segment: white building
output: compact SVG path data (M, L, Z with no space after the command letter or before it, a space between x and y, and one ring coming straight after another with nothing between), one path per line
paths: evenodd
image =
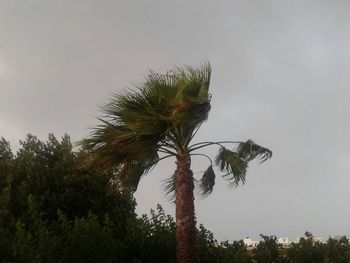
M282 245L282 247L288 247L290 246L289 239L286 237L281 237L283 238L278 238L277 243L280 245Z
M249 238L247 238L243 239L243 241L244 243L248 249L252 249L256 247L259 242L257 241L255 241Z
M325 244L326 242L326 240L322 237L314 237L314 241L317 242Z
M312 237L313 241L316 242L323 243L323 244L327 243L326 239L322 237ZM299 243L301 238L306 239L308 239L308 237L303 236L305 237L300 237L296 238L296 239L295 243Z

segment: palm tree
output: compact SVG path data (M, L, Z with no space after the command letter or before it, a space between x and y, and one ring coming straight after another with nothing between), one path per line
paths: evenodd
M109 103L102 107L102 111L105 115L100 119L101 125L97 126L86 142L91 151L91 159L105 168L113 168L117 177L125 188L135 191L138 185L140 178L160 161L170 157L176 157L176 171L170 179L169 189L174 191L176 210L176 244L177 262L182 263L194 263L199 261L196 243L196 222L194 206L194 178L191 169L191 155L203 155L209 159L210 164L199 182L203 194L208 194L212 191L215 181L215 176L212 158L195 151L207 146L216 146L220 148L214 163L218 166L220 171L224 172L223 177L228 180L233 187L245 182L245 177L248 164L252 159L259 158L262 162L273 156L271 151L254 143L250 140L243 142L235 142L231 141L191 143L202 123L206 121L211 107L210 103L211 97L209 90L211 71L211 66L207 63L197 68L189 67L178 67L164 74L158 74L151 71L144 83L135 90L119 94L115 94ZM224 146L230 144L234 145L229 149Z

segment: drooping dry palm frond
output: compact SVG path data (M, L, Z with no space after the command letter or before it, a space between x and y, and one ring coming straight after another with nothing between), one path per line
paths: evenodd
M200 183L201 194L204 195L210 194L213 190L213 188L215 184L215 174L212 165L210 165L204 173L199 183Z

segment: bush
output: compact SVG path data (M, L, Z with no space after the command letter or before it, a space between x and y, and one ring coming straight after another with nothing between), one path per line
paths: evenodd
M172 217L166 214L160 205L147 216L137 217L135 213L135 201L130 193L123 191L113 177L113 171L107 171L91 166L87 169L81 164L87 153L83 148L77 152L73 152L69 136L64 136L60 142L51 134L46 142L42 142L31 134L21 143L21 147L16 155L12 154L9 143L5 139L0 139L0 262L45 262L49 263L62 262L72 262L169 263L176 262L175 233L175 223ZM198 231L198 246L201 263L276 263L280 262L293 263L350 263L350 251L349 240L345 237L338 240L330 238L326 244L315 242L311 233L289 248L283 249L278 246L276 237L261 235L262 239L255 250L248 251L243 241L225 242L218 244L212 233L200 224Z

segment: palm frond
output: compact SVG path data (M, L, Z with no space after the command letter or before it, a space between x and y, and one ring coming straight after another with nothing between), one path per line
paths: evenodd
M224 178L230 181L232 186L238 187L239 183L245 184L245 179L246 173L248 166L248 162L241 158L237 152L231 151L223 147L219 150L219 154L216 157L216 165L218 165L220 170L227 172L224 176Z
M248 162L256 158L260 159L261 163L271 158L272 156L272 151L257 144L256 144L251 140L247 140L246 142L242 143L240 143L236 149L237 152L240 157L241 158Z
M199 187L200 187L202 196L203 195L206 195L211 193L215 184L215 177L216 177L212 166L210 165L204 173L199 183L200 183Z
M239 145L232 151L222 147L221 148L216 158L216 163L221 171L225 171L224 178L230 181L232 186L237 187L240 183L244 184L246 179L246 173L248 166L249 162L257 158L260 159L260 162L263 162L272 157L272 151L259 145L255 143L251 140L247 140L246 142L239 143Z
M117 170L116 171L116 176L118 180L122 183L123 187L127 189L131 192L135 192L137 189L141 177L149 171L156 163L150 164L145 163L141 162L129 161L130 162L125 162L119 165Z
M188 97L207 98L208 98L208 94L210 82L211 72L211 67L209 63L205 63L200 66L196 68L191 67L187 66L183 67L177 67L174 72L174 74L176 77L176 84L181 90L182 96L186 98Z
M102 108L102 110L105 114L106 118L109 119L112 124L125 126L128 129L139 135L160 135L167 131L167 120L166 116L162 116L161 112L164 110L164 105L156 105L145 90L138 90L140 91L121 96L117 96L109 103Z
M91 154L96 163L106 168L118 165L120 163L130 160L148 160L157 158L157 152L158 148L157 143L157 138L155 137L148 138L147 136L136 136L123 127L119 127L108 125L101 129L96 129L93 135L88 139L86 141Z
M164 188L163 188L166 195L169 196L172 201L176 200L175 199L175 172L172 176L167 179L163 181L164 185Z
M157 98L153 102L153 104L160 104L164 106L161 111L164 119L168 119L168 126L190 126L197 125L207 119L208 113L210 109L210 96L208 92L209 88L211 69L209 64L206 64L199 68L185 67L178 67L168 73L163 75L152 72L151 73L146 81L144 92L151 94L151 98Z

